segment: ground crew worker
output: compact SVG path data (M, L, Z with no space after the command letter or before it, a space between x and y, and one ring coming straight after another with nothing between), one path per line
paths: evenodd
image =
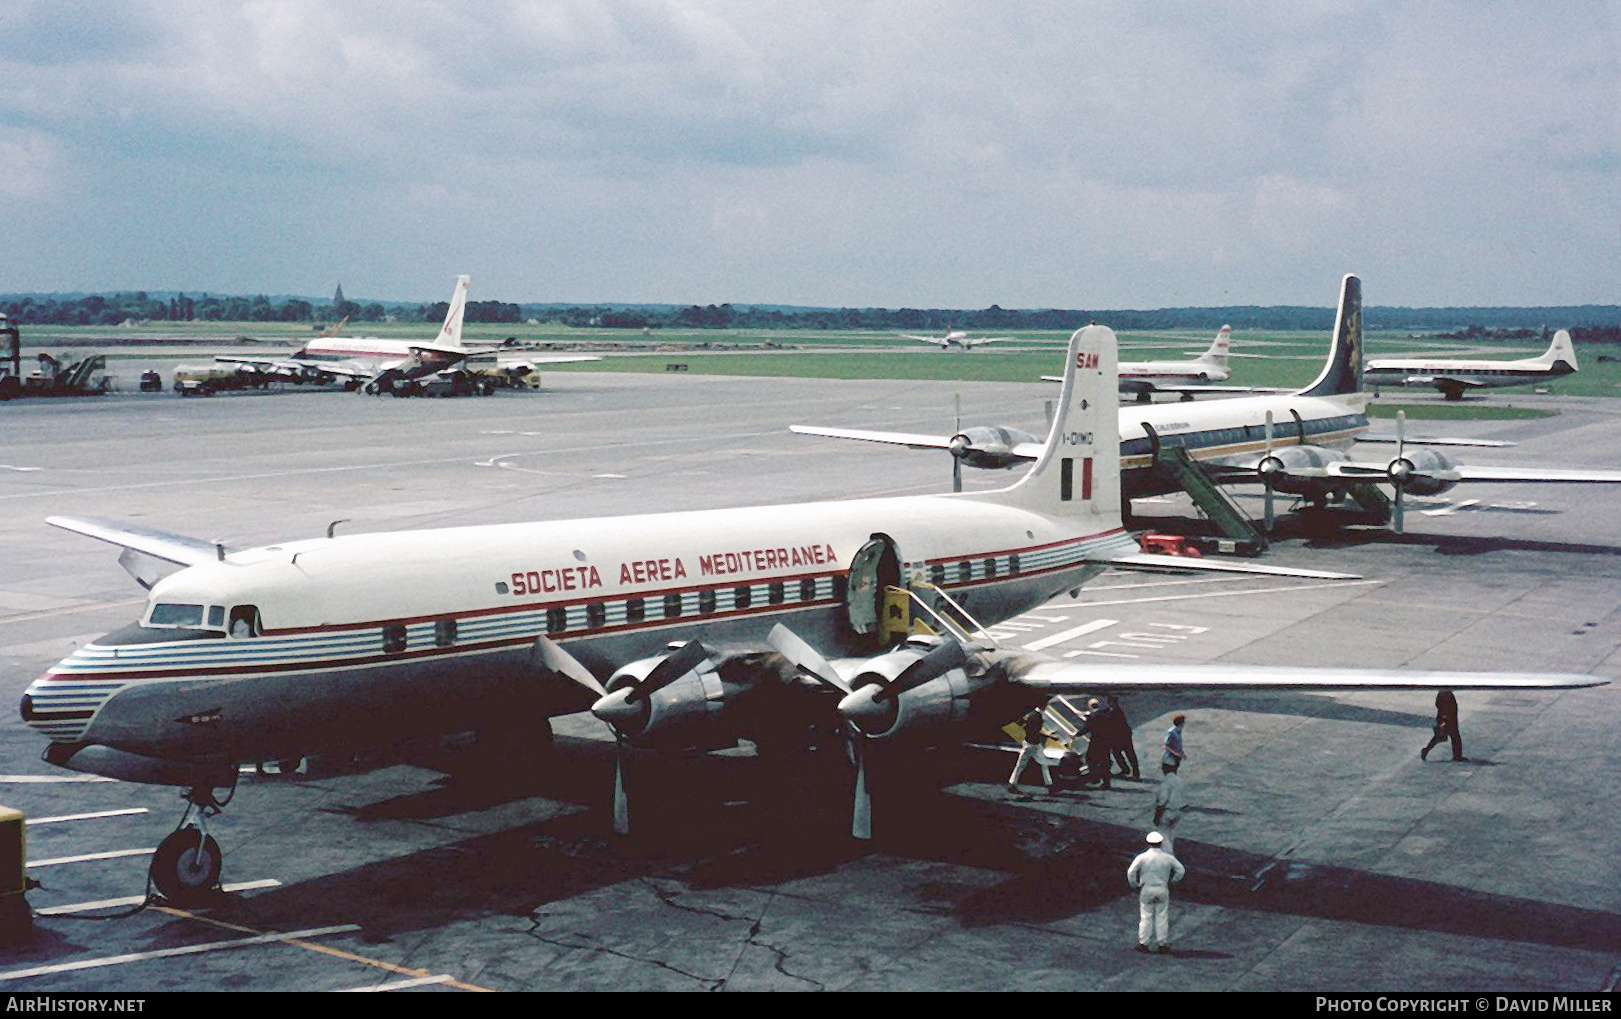
M1122 778L1128 775L1135 780L1140 777L1139 765L1133 742L1133 731L1123 708L1119 703L1117 695L1109 694L1105 711L1108 721L1111 749L1114 761L1120 768L1119 774Z
M1462 750L1461 734L1458 725L1458 706L1454 694L1447 688L1438 691L1435 701L1437 713L1432 740L1421 750L1421 759L1426 760L1428 752L1444 740L1451 740L1453 760L1458 761L1465 760Z
M1140 912L1137 951L1146 953L1151 951L1150 940L1156 941L1160 953L1170 953L1168 914L1171 884L1182 881L1186 869L1173 855L1162 848L1163 836L1157 831L1150 831L1146 838L1147 848L1132 861L1127 873L1128 884L1139 891Z
M1162 766L1174 771L1178 769L1186 756L1183 746L1182 728L1186 720L1185 715L1179 714L1174 717L1172 726L1167 730L1163 742Z
M1043 713L1041 708L1034 708L1020 720L1023 731L1021 748L1013 770L1009 777L1007 787L1009 792L1018 793L1017 783L1027 763L1041 764L1042 760L1040 756L1044 751L1045 738L1042 730L1043 722ZM1045 769L1041 769L1044 776Z
M1180 773L1175 769L1162 766L1163 777L1156 795L1154 818L1154 826L1164 836L1163 849L1175 856L1175 829L1187 804Z

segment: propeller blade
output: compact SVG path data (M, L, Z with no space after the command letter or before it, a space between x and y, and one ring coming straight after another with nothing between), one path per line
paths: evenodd
M1392 520L1395 533L1402 534L1404 527L1404 496L1406 484L1399 482L1395 487L1395 494ZM1405 411L1398 410L1396 421L1396 456L1398 461L1404 460L1405 426ZM1405 475L1400 482L1406 480Z
M947 639L903 670L878 696L878 700L898 696L966 663L967 653L960 643L955 640Z
M1274 509L1274 493L1271 475L1268 471L1263 477L1264 489L1264 521L1266 534L1272 532L1275 518ZM1267 411L1265 417L1264 437L1265 441L1264 462L1269 461L1272 455L1274 432L1274 420L1272 411Z
M847 695L851 692L847 683L815 649L780 622L774 626L767 637L767 643L793 665L825 684L834 688Z
M687 642L657 665L642 682L638 684L630 691L627 701L632 703L645 698L673 682L694 669L711 654L697 639Z
M860 743L861 737L855 736L852 744L856 758L857 768L852 814L852 826L851 833L854 838L868 840L872 839L872 805L866 777L865 756Z
M953 451L953 492L962 492L962 481L961 458L954 446ZM953 436L959 435L961 431L961 403L960 392L955 392L954 397L954 413Z
M953 492L962 492L962 462L960 458L953 457Z
M622 741L616 739L613 811L613 830L616 835L629 835L630 825L628 797L624 780L624 761L625 751Z
M532 659L547 670L565 676L600 697L606 696L606 691L593 674L566 650L542 634L537 637L532 650Z

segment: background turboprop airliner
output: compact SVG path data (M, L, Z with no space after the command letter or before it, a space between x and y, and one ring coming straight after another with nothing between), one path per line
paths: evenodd
M520 358L500 357L491 350L474 350L463 343L462 332L470 275L458 275L457 282L444 321L434 341L426 342L368 337L317 336L309 341L299 350L283 358L255 358L226 355L217 356L218 361L248 365L267 374L296 378L337 377L366 393L392 391L397 384L457 368L479 359L502 371L526 374L539 364L602 360L599 356L536 354Z
M917 340L938 346L942 351L957 347L965 351L971 350L975 346L983 344L1012 341L1014 337L969 337L963 330L948 330L944 337L935 337L901 334L903 338Z
M222 855L205 822L221 808L243 762L382 746L413 736L516 728L535 744L549 740L549 717L589 708L610 726L620 749L680 752L726 748L745 738L779 753L807 746L806 733L843 732L855 757L852 833L871 835L867 747L957 742L987 732L1058 692L1167 689L1566 688L1603 685L1592 676L1208 665L1096 666L1000 647L984 628L1026 611L1116 565L1192 563L1143 554L1120 522L1115 335L1095 325L1075 333L1068 350L1065 381L1046 445L1030 471L1009 488L993 491L335 536L234 552L207 542L104 521L52 517L50 523L122 546L121 563L151 590L141 619L84 645L30 685L20 706L23 720L50 741L43 756L54 765L121 779L183 786L193 808L152 857L152 881L169 899L195 898L217 885ZM626 830L631 802L621 768L615 768L614 827ZM1238 564L1197 564L1202 567L1305 576L1345 576ZM184 567L158 580L152 570L163 565Z
M1362 390L1361 280L1348 274L1343 281L1329 358L1312 384L1293 393L1153 406L1122 406L1118 412L1123 495L1129 499L1177 492L1177 481L1153 469L1162 447L1179 446L1218 484L1263 483L1268 490L1304 497L1320 505L1363 484L1389 485L1396 493L1391 523L1401 531L1403 494L1436 495L1467 482L1621 483L1621 470L1461 464L1445 451L1410 446L1496 446L1502 443L1457 439L1406 439L1399 425L1396 437L1370 435L1366 407L1372 396ZM943 436L795 425L790 430L803 434L948 450L962 463L981 468L1004 468L1036 458L1042 446L1026 433L1007 427L978 427ZM1394 442L1398 448L1389 460L1366 461L1351 458L1346 451L1357 442Z
M1373 359L1368 362L1364 378L1365 383L1374 386L1427 386L1439 390L1447 400L1461 400L1466 389L1510 386L1549 380L1575 373L1578 369L1572 339L1568 331L1562 329L1555 333L1547 350L1538 357L1515 360L1417 358L1389 358Z

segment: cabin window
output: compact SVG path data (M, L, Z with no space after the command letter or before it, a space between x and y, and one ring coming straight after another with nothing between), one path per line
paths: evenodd
M385 653L396 653L403 652L407 646L407 631L404 623L391 623L384 626L382 630L383 649Z
M455 643L457 632L457 624L455 619L451 618L435 620L435 642L437 646L448 647Z
M601 628L605 623L606 612L604 603L593 602L586 605L586 620L588 628Z
M547 633L560 633L566 630L567 626L566 609L561 606L552 606L547 609Z
M997 562L995 558L986 558L984 562L985 575L987 579L995 578L997 574Z
M749 607L751 603L752 591L750 586L738 586L734 591L734 606L738 609L745 609Z
M815 600L816 592L816 583L814 579L810 578L804 578L799 583L799 600L802 602L811 602Z
M770 604L775 605L782 604L785 600L785 584L781 581L774 581L768 587L768 600Z
M848 579L846 575L842 574L837 574L832 579L832 597L837 601L843 601L846 597L848 585Z
M671 593L664 596L664 617L668 619L679 618L682 614L682 595L678 593Z
M258 636L262 632L257 607L250 605L241 605L231 608L229 632L232 637L242 638ZM210 609L210 616L212 621L214 610Z
M1012 554L1009 558L1008 572L1010 576L1017 576L1020 571L1020 563L1018 554Z
M946 582L946 569L944 564L936 563L931 566L930 571L931 582L934 586L939 587L944 586Z
M211 628L224 628L225 622L225 614L223 606L209 606L208 611L208 626Z
M698 612L702 615L714 614L716 607L716 591L712 588L704 588L698 592Z
M643 620L645 616L645 604L643 598L630 598L626 602L626 621L635 622Z
M972 565L967 561L960 561L957 565L959 583L971 581L972 577Z
M148 624L154 626L185 627L199 627L203 624L204 608L201 604L158 603L153 606L149 615Z

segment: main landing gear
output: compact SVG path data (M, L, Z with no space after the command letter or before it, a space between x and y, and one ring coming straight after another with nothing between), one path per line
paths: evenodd
M218 843L207 831L207 818L217 816L234 795L234 781L223 801L216 798L214 786L194 786L184 794L187 806L176 829L160 843L151 861L149 874L151 883L164 898L177 905L193 905L206 900L217 891L222 868L222 854ZM196 809L196 823L187 823Z

